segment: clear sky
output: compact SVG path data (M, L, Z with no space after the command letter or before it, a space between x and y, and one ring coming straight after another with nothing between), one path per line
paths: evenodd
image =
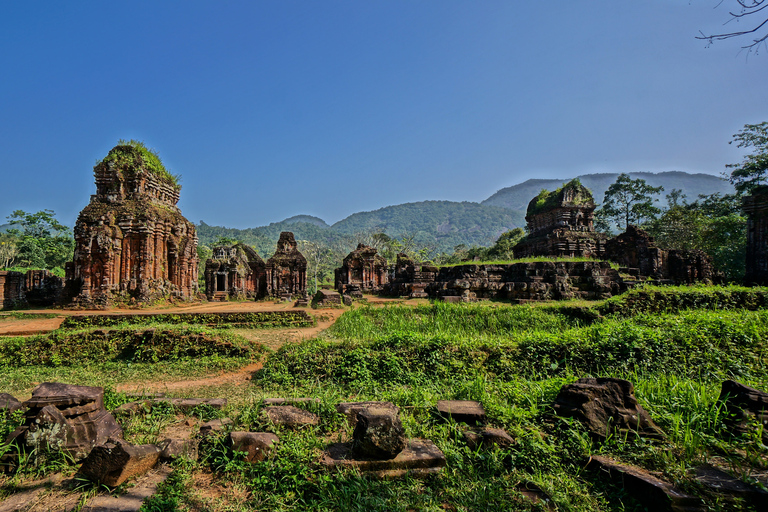
M722 31L730 1L715 9L720 0L554 0L546 2L421 0L119 1L31 2L0 0L0 221L13 210L53 209L70 226L95 189L91 167L121 139L139 139L157 150L171 172L182 174L181 210L191 221L242 228L262 225L305 212L334 223L352 213L405 202L433 199L481 201L501 188L533 178L565 178L588 172L660 171L675 170L719 174L744 154L727 142L744 124L768 121L768 52L752 57L738 52L741 41L722 41L710 47L694 38L699 32Z

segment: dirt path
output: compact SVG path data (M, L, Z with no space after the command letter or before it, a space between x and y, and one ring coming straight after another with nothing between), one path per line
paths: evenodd
M143 381L118 384L117 392L135 393L140 392L176 392L181 390L212 386L221 386L227 384L244 384L251 380L253 373L262 368L262 362L256 362L243 367L234 372L229 372L203 378L165 382L151 382ZM343 314L344 309L326 309L322 310L309 310L310 314L317 319L316 325L308 328L273 329L239 329L234 331L250 340L258 342L274 350L287 343L297 343L316 336L329 327Z

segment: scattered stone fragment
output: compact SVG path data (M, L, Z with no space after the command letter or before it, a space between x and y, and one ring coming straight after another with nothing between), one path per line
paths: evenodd
M473 425L484 423L486 419L486 413L481 403L477 401L463 400L444 400L436 402L437 411L439 415L445 418L450 418L459 423L461 422Z
M648 413L639 405L635 396L633 384L627 380L612 378L582 378L575 383L563 386L557 396L554 406L556 414L563 417L573 417L580 421L595 438L604 439L608 436L610 427L622 431L631 431L645 437L663 439L664 435L660 428L652 421Z
M397 410L387 407L369 407L358 411L357 416L357 421L353 434L353 452L356 457L382 459L393 459L406 447L407 441L403 427Z
M82 512L138 512L141 508L143 501L156 493L158 485L165 481L171 473L173 469L163 465L149 473L125 494L117 496L111 495L100 495L93 498L82 508Z
M329 290L318 290L314 296L311 303L311 307L316 308L320 308L339 307L342 303L342 297L338 292Z
M723 471L708 465L704 465L695 468L694 475L695 480L700 483L711 491L717 494L725 495L742 498L748 501L758 510L768 510L768 492L753 486L749 485L735 477Z
M80 469L80 474L93 481L112 487L116 487L130 478L145 474L157 464L161 450L157 445L133 445L121 439L110 438L107 442L94 448L84 462Z
M174 460L178 458L186 458L192 460L197 460L199 455L198 450L199 440L192 438L188 439L174 438L167 438L157 444L160 450L160 460L165 461Z
M355 426L357 422L357 414L361 411L371 407L378 408L387 408L391 409L397 413L399 413L399 408L395 406L392 402L384 401L366 401L362 402L347 402L339 403L336 407L336 411L346 416L349 422L352 426Z
M263 461L273 450L275 446L279 441L278 437L272 433L254 432L238 432L230 432L230 440L233 450L239 452L245 452L245 460L250 463Z
M233 420L229 418L224 418L220 419L216 419L203 423L200 427L199 433L200 437L205 437L215 432L219 432L223 431L225 427L233 424Z
M507 449L514 445L515 441L505 430L496 428L480 428L482 429L468 430L463 433L466 442L470 449L475 450L479 448L490 449L496 448L503 449Z
M351 295L343 294L342 297L343 304L346 306L351 306L353 302L353 298Z
M436 447L432 441L425 439L411 439L405 448L395 458L382 460L356 458L352 450L352 443L339 443L331 444L324 453L320 463L327 468L341 467L357 469L364 472L376 472L375 476L388 477L401 476L408 473L408 471L400 473L379 473L402 470L421 473L437 472L447 464L444 454Z
M157 402L169 402L181 411L187 413L191 411L196 407L203 405L205 405L217 410L220 410L226 407L227 399L221 398L208 399L198 398L178 398L174 399L166 398L159 398L154 400Z
M289 405L301 403L320 403L320 398L303 397L298 398L268 398L264 399L264 405Z
M763 392L732 380L727 380L722 383L721 391L718 402L725 403L725 410L727 414L726 422L731 432L740 435L750 432L750 425L759 422L763 427L763 444L768 444L768 393Z
M526 499L535 505L540 503L545 509L553 511L556 510L554 503L551 502L551 498L539 487L534 483L525 481L527 482L522 482L516 486L517 491L521 493Z
M264 412L268 418L273 424L287 427L288 428L298 428L309 425L319 425L319 417L312 413L295 407L290 405L274 406L265 407Z
M660 479L637 467L621 464L607 458L598 456L592 456L586 468L598 471L609 476L611 480L620 485L632 496L650 510L657 511L690 512L705 510L703 503L700 499L686 494L673 487L673 485Z
M16 398L11 395L7 393L0 393L0 413L4 413L9 415L14 412L22 408L22 404Z
M103 443L110 437L122 437L122 430L110 413L103 408L103 388L97 387L77 386L59 383L43 383L33 390L32 397L22 404L28 409L25 415L25 423L11 436L18 440L23 439L27 445L33 448L60 449L77 459L85 458L93 447Z

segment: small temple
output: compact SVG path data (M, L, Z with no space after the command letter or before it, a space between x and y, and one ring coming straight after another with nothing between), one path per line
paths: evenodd
M281 232L276 251L272 257L267 260L265 269L266 277L266 292L267 296L287 298L306 295L306 280L307 260L298 250L296 241L292 232Z
M362 293L379 293L388 282L388 267L386 259L377 254L377 249L360 243L357 248L345 257L340 268L335 268L335 287L338 292L356 297L362 297Z
M536 256L571 257L598 257L602 255L608 235L594 231L594 211L596 207L592 194L578 179L574 179L555 191L544 190L529 203L526 216L528 236L513 249L516 258Z
M198 264L196 227L184 217L177 206L181 187L173 176L166 171L156 154L146 149L142 144L132 141L118 144L94 168L96 191L89 203L79 214L74 230L75 242L74 260L66 267L66 284L76 304L87 306L106 306L118 297L147 301L168 297L190 299L197 293Z
M768 285L768 186L759 186L751 194L743 199L742 209L747 216L747 239L745 283L749 285Z
M221 301L229 299L260 299L266 294L266 266L263 260L254 249L244 243L237 243L230 246L213 246L212 251L212 257L205 262L205 292L208 299Z

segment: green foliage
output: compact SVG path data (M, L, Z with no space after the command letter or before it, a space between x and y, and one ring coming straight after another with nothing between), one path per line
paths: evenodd
M50 210L44 210L34 213L28 213L22 210L17 210L7 217L13 227L7 231L7 235L1 235L0 242L15 245L15 255L11 258L9 253L5 258L4 266L9 267L13 264L23 268L63 269L65 263L72 260L74 248L74 240L71 229L57 221L54 212Z
M746 155L741 163L727 165L726 167L732 169L729 179L739 193L749 194L757 187L763 184L768 174L768 122L763 122L759 124L745 124L744 128L733 136L733 140L729 144L735 143L740 148L753 148L754 152Z
M304 327L313 325L314 319L302 310L290 311L265 311L218 313L165 314L125 315L85 315L69 316L62 322L61 327L65 329L91 327L153 326L166 324L175 325L189 324L198 326L202 325L220 327L233 326L254 328L263 327Z
M141 169L151 172L159 178L174 186L177 190L181 188L179 181L180 176L172 174L166 169L162 162L158 153L153 149L147 147L142 141L121 139L115 147L110 150L106 157L96 164L101 165L113 166L117 168L122 172L134 173Z
M574 198L571 204L580 204L591 203L593 200L591 192L583 186L579 178L575 178L553 191L549 191L544 189L530 202L527 211L527 216L535 215L552 209L560 205L564 200L564 192L568 189L573 189L576 193Z
M605 194L601 210L601 215L614 221L620 228L624 229L631 224L639 225L648 220L652 219L662 211L653 205L656 200L652 196L663 191L663 187L653 187L649 185L642 179L631 179L628 174L622 173L608 189Z

